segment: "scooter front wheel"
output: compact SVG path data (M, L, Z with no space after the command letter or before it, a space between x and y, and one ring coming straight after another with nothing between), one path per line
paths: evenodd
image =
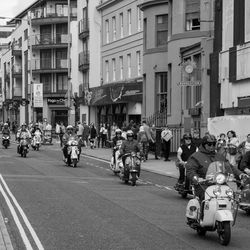
M231 228L230 221L225 221L223 222L219 222L220 224L220 228L218 233L219 237L220 244L225 245L225 246L229 244L231 237Z

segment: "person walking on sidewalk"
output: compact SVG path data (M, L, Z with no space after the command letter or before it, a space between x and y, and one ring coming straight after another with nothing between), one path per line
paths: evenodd
M161 133L161 136L163 147L164 161L170 161L169 157L170 153L171 139L173 136L171 131L166 124L165 129L164 127Z
M145 159L148 160L149 144L150 141L152 141L151 133L150 131L150 127L147 125L146 120L143 120L142 123L142 125L146 134L147 140L145 151Z
M142 149L142 162L147 160L148 158L148 150L149 144L147 136L143 126L140 126L139 132L137 136L137 140L140 145Z
M150 142L152 146L152 150L153 150L155 155L155 159L157 160L159 159L157 155L158 150L157 152L156 134L156 128L154 124L153 124L150 130L151 134L151 138L152 138L151 142Z

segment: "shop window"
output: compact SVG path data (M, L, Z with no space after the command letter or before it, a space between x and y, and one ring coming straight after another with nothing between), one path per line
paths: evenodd
M200 30L200 0L186 0L186 29L187 31L196 30Z
M156 47L159 47L167 45L168 29L168 15L159 15L157 16L156 17Z
M162 112L167 111L168 93L168 91L167 72L163 72L161 73L157 73L156 76L156 82L157 100L157 106L158 111Z

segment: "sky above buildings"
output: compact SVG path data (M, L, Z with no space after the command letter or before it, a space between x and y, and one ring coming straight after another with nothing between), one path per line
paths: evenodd
M35 2L35 0L0 0L0 17L14 17L18 14L20 13L27 7L31 4ZM5 24L6 20L4 20L0 19L0 25L1 25Z

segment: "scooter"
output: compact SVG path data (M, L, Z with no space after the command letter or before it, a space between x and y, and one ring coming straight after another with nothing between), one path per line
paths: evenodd
M186 173L186 169L185 167L186 163L185 161L183 168L184 166L185 175L184 182L182 184L178 183L174 186L174 189L183 197L181 198L186 198L188 194L191 195L193 195L192 185L191 187L190 182L187 177ZM176 163L176 166L179 168L181 163Z
M119 152L120 147L116 146L112 149L114 150L114 155L115 155L114 157L112 153L112 155L110 163L110 168L113 172L116 175L120 173L120 168L124 167L123 166L122 160L123 159L119 158L120 154L120 150Z
M250 215L250 177L245 179L244 179L241 185L241 191L239 197L240 202L239 203L239 208L245 211L247 215Z
M125 159L125 164L119 165L120 171L120 177L126 184L130 181L133 187L134 186L135 186L138 179L140 175L141 161L141 159L139 153L132 152L123 155L122 158Z
M80 156L80 152L78 146L78 141L74 138L69 138L67 145L67 150L68 150L67 152L68 156L67 161L67 165L70 166L72 165L74 168L77 167L77 163L79 162Z
M2 137L2 144L5 148L6 149L9 147L10 143L10 136L6 134L5 133Z
M31 146L32 144L33 149L39 151L39 149L41 145L42 140L41 137L41 132L37 130L36 132L35 130L34 137L33 135Z
M20 140L19 147L19 153L21 156L22 157L26 158L27 155L29 151L28 137L27 139L24 135Z
M206 180L199 180L198 183L205 193L205 199L200 202L198 197L191 199L188 203L186 210L187 224L193 229L197 231L198 235L203 236L205 235L207 231L217 231L219 239L219 242L223 245L228 245L230 241L231 237L231 222L235 223L237 212L235 212L235 204L238 202L234 199L237 188L236 181L232 175L226 173L224 162L214 162L209 165L206 176ZM203 185L208 186L205 189Z

